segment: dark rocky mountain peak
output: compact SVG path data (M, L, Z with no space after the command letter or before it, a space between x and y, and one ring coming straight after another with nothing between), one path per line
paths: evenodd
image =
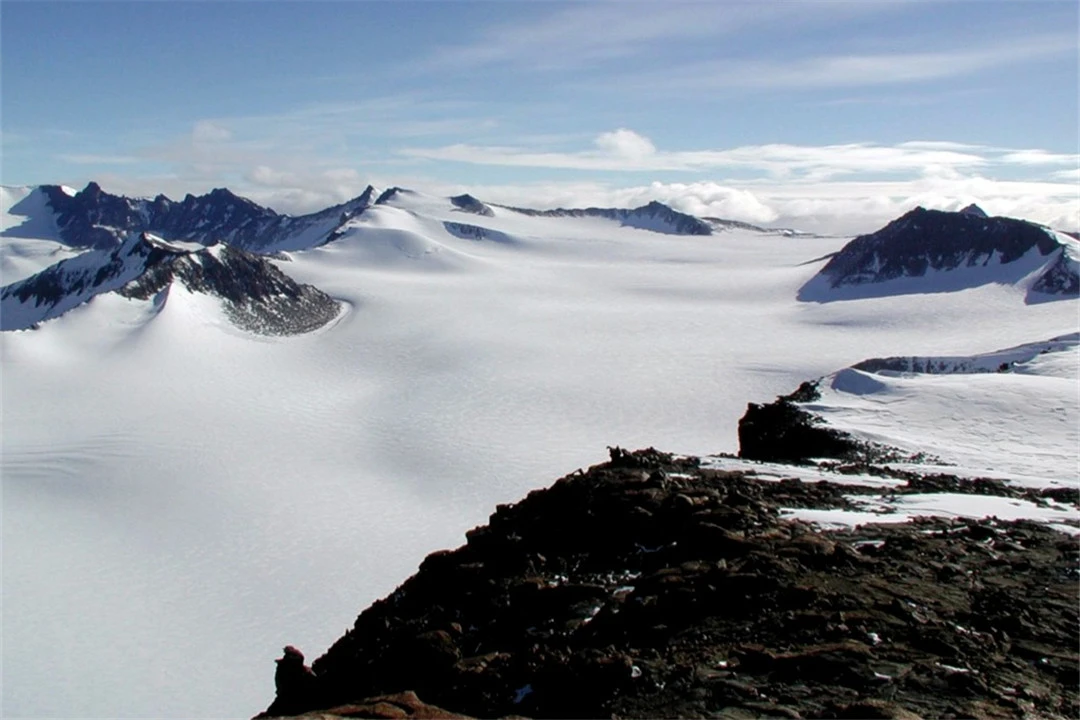
M42 190L55 213L57 225L63 239L73 246L103 249L113 248L120 244L130 235L143 229L143 215L139 212L141 202L107 193L95 182L90 181L85 188L74 195L69 195L61 186L51 185L42 186Z
M407 189L395 186L387 189L379 195L374 204L379 205L385 204L399 194L411 192Z
M372 185L368 185L362 193L351 201L350 204L354 204L368 206L374 204L374 199L376 196L377 191Z
M980 218L985 218L990 217L976 204L973 203L958 211L962 214Z
M462 211L489 217L495 215L492 209L474 197L468 194L461 194L463 195L454 196L450 198L451 203L457 208Z
M99 184L91 180L82 191L78 192L75 197L79 197L85 201L91 201L99 199L103 192L103 191Z
M799 293L802 300L827 301L837 297L833 290L845 289L844 297L871 296L891 293L888 286L878 286L893 280L925 278L925 283L910 283L894 292L936 292L961 289L993 282L1019 282L1035 271L1046 272L1048 263L1062 264L1052 282L1036 282L1029 290L1045 294L1045 288L1065 288L1059 294L1076 294L1068 288L1079 286L1070 279L1076 272L1076 261L1062 242L1051 230L1027 221L1004 217L988 217L980 211L948 212L917 207L873 233L856 237L835 254L825 266Z
M644 229L683 235L712 235L712 229L710 225L697 217L677 211L666 204L654 200L644 206L627 211L622 211L620 219L624 224Z

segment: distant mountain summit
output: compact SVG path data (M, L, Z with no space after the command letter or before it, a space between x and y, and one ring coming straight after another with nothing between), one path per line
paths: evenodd
M860 297L955 290L991 283L1026 284L1030 301L1039 300L1031 294L1070 296L1080 295L1080 278L1077 270L1078 246L1071 238L1030 222L1006 217L989 217L975 204L957 212L948 212L917 207L874 233L857 237L842 248L800 292L801 300L822 301Z
M34 328L38 323L55 318L103 293L114 292L131 299L166 301L173 283L180 283L189 291L220 298L227 317L239 328L264 335L291 335L313 330L331 321L340 311L339 303L312 286L295 283L264 257L219 243L205 247L195 243L171 243L143 232L111 250L93 250L60 262L35 275L0 289L0 330L20 330Z
M282 215L220 187L203 196L186 195L182 201L174 201L161 194L152 200L127 198L106 193L96 182L91 182L82 190L73 194L61 186L49 185L40 187L55 217L61 240L69 246L96 249L113 249L134 234L149 232L170 240L187 240L208 244L219 241L254 252L270 252L281 249L297 249L320 244L343 221L371 205L376 191L370 186L359 196L345 203L311 214L300 216Z
M516 207L508 208L523 214L536 217L575 217L603 218L617 221L624 226L668 234L689 235L713 235L712 225L697 217L677 211L670 207L657 201L653 201L648 204L634 209L600 208L536 210Z

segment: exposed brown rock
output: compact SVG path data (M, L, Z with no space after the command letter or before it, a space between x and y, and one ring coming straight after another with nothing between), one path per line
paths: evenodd
M744 473L702 470L697 461L648 450L635 453L612 449L612 461L571 475L513 505L499 506L487 525L469 532L464 547L431 554L412 578L362 613L351 630L314 663L316 689L308 710L356 704L357 700L412 690L426 702L476 717L888 717L1079 718L1080 552L1076 539L1037 523L930 519L903 525L874 525L827 534L780 516L779 507L844 507L853 488L829 483L764 482ZM993 493L993 484L981 483L957 489Z
M343 718L361 718L379 720L396 720L403 719L426 720L469 720L468 716L455 713L422 702L413 691L404 692L370 698L353 704L343 705L321 711L316 711L297 716L306 720L337 720Z

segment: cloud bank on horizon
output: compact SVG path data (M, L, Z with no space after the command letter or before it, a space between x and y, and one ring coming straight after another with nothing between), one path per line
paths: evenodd
M839 234L868 231L916 204L952 210L976 201L992 214L1020 216L1067 230L1080 230L1080 155L1078 151L1078 7L1072 2L979 3L914 1L906 2L431 3L185 4L154 3L49 5L9 3L0 29L4 66L3 183L12 184L100 182L109 191L133 195L200 193L222 185L280 211L300 214L357 196L366 185L400 185L439 194L468 192L492 202L529 206L630 206L658 200L690 213Z

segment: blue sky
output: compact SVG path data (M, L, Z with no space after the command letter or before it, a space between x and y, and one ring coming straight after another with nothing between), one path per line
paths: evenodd
M691 212L840 232L867 229L915 204L951 207L978 200L992 212L1018 215L1073 228L1080 223L1078 152L1078 4L1072 0L931 2L927 0L838 2L510 2L22 2L0 3L3 184L100 182L108 190L136 195L199 193L223 185L285 212L308 212L356 195L367 185L401 185L439 193L469 191L488 200L533 205L631 205L657 198Z

